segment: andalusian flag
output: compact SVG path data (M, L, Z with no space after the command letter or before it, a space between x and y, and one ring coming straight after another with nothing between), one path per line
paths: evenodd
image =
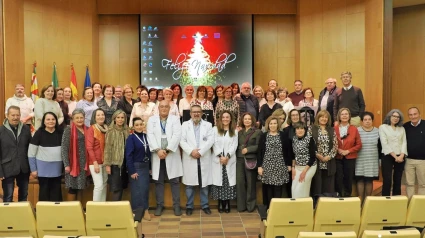
M55 89L59 87L58 78L56 68L56 63L54 63L53 66L52 82L52 84L54 89Z
M31 94L30 92L31 97L34 102L39 98L38 93L38 86L36 74L36 68L37 64L35 62L33 65L33 71L31 81Z
M76 77L75 71L73 66L71 66L71 74L70 87L72 91L72 95L74 100L77 100L78 98L77 82Z
M91 82L89 72L89 68L87 64L86 69L86 73L84 85L85 89L87 87L91 87Z

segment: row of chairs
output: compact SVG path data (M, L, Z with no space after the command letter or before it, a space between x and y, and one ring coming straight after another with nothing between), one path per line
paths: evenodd
M106 238L115 238L119 237L132 238L138 238L143 237L141 226L141 220L143 213L143 208L133 212L128 201L122 201L118 202L87 202L85 214L80 202L38 202L36 206L36 216L30 202L8 203L0 203L0 237L8 237L27 236L35 238L40 237L56 236L75 237L90 236Z
M420 238L421 235L417 229L407 229L403 230L388 230L382 231L384 230L375 231L369 230L365 230L360 238L391 238L395 237L410 238ZM300 232L297 238L357 238L356 232Z
M272 199L268 212L264 207L259 207L259 211L261 219L260 225L261 235L262 238L273 238L281 236L288 238L297 238L300 232L355 232L358 237L362 237L364 230L382 230L384 226L402 226L425 227L425 195L414 195L409 204L406 196L379 197L371 196L367 197L362 210L360 199L356 197L348 198L335 198L321 197L318 202L315 212L313 210L313 202L312 198L302 198L296 199L276 198Z

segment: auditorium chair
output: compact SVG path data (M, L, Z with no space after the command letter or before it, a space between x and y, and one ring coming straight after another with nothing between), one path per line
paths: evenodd
M82 236L86 235L84 216L82 207L80 201L72 201L68 202L38 202L36 206L37 218L37 230L40 237L44 237L45 235L70 236Z
M362 238L378 238L376 237L385 238L397 237L404 238L420 238L420 234L418 230L414 229L406 229L404 230L365 230L363 233Z
M281 236L287 238L297 238L299 232L304 231L311 232L313 229L313 201L311 197L309 198L299 198L295 199L283 198L272 198L268 212L264 206L259 206L258 209L261 217L260 228L262 238L273 238Z
M131 238L144 237L141 230L141 221L144 210L140 209L136 210L134 216L129 201L109 202L96 202L88 201L86 207L86 227L88 235L96 236L97 235L103 238L113 238L122 237Z
M335 238L357 238L357 236L355 232L353 231L349 231L347 232L300 232L298 236L298 238L328 238L326 237Z
M425 227L425 195L413 195L411 199L407 209L406 226L408 226Z
M407 211L407 204L408 200L406 196L394 196L382 197L368 196L365 200L363 209L362 211L360 228L358 234L360 238L364 230L382 230L384 226L404 226L406 222L406 216L404 215Z
M360 221L361 203L358 197L345 198L341 198L321 197L318 202L314 218L314 232L346 232L350 231L357 232L360 225Z
M24 236L37 238L36 220L34 214L33 208L29 202L19 202L15 203L0 203L0 237L18 237L16 236L26 237Z
M102 238L99 236L55 236L47 235L42 238Z

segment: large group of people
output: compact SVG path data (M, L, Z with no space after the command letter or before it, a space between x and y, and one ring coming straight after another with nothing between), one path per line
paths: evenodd
M148 88L142 85L136 88L137 98L133 98L134 91L131 85L115 86L96 83L84 89L81 100L75 101L70 87L54 89L52 85L44 86L36 103L24 95L24 85L16 84L14 96L6 101L6 118L0 129L0 172L5 202L12 202L15 180L18 187L18 201L27 200L29 177L37 178L40 186L39 201L62 201L61 181L64 174L67 191L66 200L76 200L80 191L86 188L90 175L94 185L93 201L122 200L123 190L130 186L132 209L143 208L145 212L144 218L149 220L149 185L151 177L155 181L156 216L160 216L164 209L164 181L168 179L171 189L174 215L182 215L180 204L180 185L184 183L186 196L186 215L192 215L194 208L195 187L199 187L201 210L210 215L209 197L217 201L218 212L231 212L230 200L237 200L237 211L253 212L257 204L256 182L261 180L263 204L268 206L272 198L288 197L299 198L331 193L346 197L352 195L353 183L361 200L372 194L373 181L379 178L380 163L383 180L382 196L400 195L402 174L406 174L407 194L410 198L414 193L416 180L419 186L418 193L425 194L425 123L421 123L419 108L411 107L408 111L409 122L404 123L403 113L396 109L389 111L379 129L373 126L374 114L365 110L366 106L361 89L351 84L351 72L342 72L341 77L343 87L336 87L337 80L331 77L325 81L325 87L316 99L312 88L304 88L301 80L295 80L293 93L279 86L277 80L270 80L266 90L248 83L239 84L196 87L174 84L169 88ZM305 117L305 107L314 109L315 115L310 118ZM213 112L213 120L207 121L203 115L204 111ZM108 184L110 196L106 196ZM184 119L185 112L191 117Z

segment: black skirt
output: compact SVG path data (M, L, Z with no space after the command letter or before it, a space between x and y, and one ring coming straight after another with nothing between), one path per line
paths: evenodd
M108 180L109 188L111 192L117 192L127 188L129 180L128 179L128 174L125 166L120 167L116 165L112 165L111 168L111 173L112 174L108 175Z

